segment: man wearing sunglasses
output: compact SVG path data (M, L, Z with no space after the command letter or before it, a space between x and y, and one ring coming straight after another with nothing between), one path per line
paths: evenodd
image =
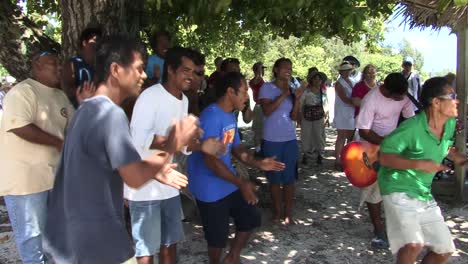
M420 99L422 106L422 111L414 117L404 122L382 141L379 154L380 168L378 174L378 183L382 197L385 211L387 232L390 244L390 249L396 259L396 263L415 263L416 259L420 257L422 263L446 263L455 249L451 233L445 221L440 208L432 195L431 188L434 176L438 172L450 169L441 163L446 156L459 166L464 166L467 162L466 156L461 154L453 147L456 128L456 118L458 114L458 102L454 89L444 77L434 77L424 83Z
M199 52L195 52L194 60L195 66L193 81L191 83L190 88L186 91L183 92L187 97L189 101L188 112L198 117L200 113L200 107L199 92L201 91L202 85L205 80L205 56Z
M45 263L45 257L43 253L42 240L47 211L47 202L49 191L53 186L55 176L54 174L58 164L67 125L74 112L74 109L64 92L60 88L60 74L61 68L56 54L49 52L39 52L32 56L32 77L25 80L14 86L5 97L3 107L4 113L0 133L0 165L2 169L0 176L0 196L5 196L5 201L16 242L17 249L23 263Z

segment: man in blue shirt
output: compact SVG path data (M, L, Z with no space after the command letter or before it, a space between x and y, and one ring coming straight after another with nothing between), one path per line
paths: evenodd
M253 230L261 225L261 216L255 205L258 201L255 192L255 185L251 182L237 176L231 162L231 154L245 164L267 171L282 171L286 165L271 158L257 160L240 142L236 118L233 111L243 109L248 99L247 84L244 76L237 72L231 72L224 75L217 84L216 90L218 99L216 103L209 105L201 114L200 119L201 127L204 131L203 139L217 136L226 146L228 152L219 158L199 152L195 152L188 158L189 186L191 193L195 196L202 220L203 227L208 246L209 263L220 263L221 254L227 243L229 232L229 217L233 217L236 225L236 234L231 246L229 253L224 259L224 263L239 263L241 251L245 246Z
M164 72L164 65L166 54L171 45L171 39L169 33L166 31L159 31L154 34L153 42L151 42L153 51L156 53L148 57L147 63L145 71L148 77L146 84L147 84L147 87L155 84L163 82Z
M85 99L91 97L94 93L95 87L93 83L94 79L95 49L96 43L102 35L102 32L100 28L95 28L91 27L86 29L80 34L79 44L80 49L78 54L65 62L63 66L62 77L62 88L69 98L74 107L78 108L79 104Z

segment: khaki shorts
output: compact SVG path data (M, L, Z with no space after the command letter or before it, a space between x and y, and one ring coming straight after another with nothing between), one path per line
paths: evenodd
M437 254L443 254L455 252L455 246L452 239L450 231L444 220L440 209L434 200L426 201L418 200L410 197L405 193L392 193L383 197L383 201L386 218L386 223L387 233L390 245L391 252L395 254L405 245L411 243L422 244Z
M368 203L375 204L380 203L382 200L379 187L377 181L371 185L367 187L361 188L360 207L366 202Z
M123 264L137 264L137 261L135 257L133 257L128 260L122 263Z

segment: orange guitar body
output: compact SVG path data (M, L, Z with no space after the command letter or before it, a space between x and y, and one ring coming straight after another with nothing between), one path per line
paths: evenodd
M345 174L350 182L355 186L360 188L369 186L374 183L377 179L377 171L375 170L375 166L378 160L378 156L379 146L366 142L359 142L355 141L348 144L342 149L341 156L341 161Z

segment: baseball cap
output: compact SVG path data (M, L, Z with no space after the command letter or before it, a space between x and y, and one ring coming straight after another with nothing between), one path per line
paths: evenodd
M405 63L414 64L414 61L412 57L408 56L404 58L402 63L405 64Z

